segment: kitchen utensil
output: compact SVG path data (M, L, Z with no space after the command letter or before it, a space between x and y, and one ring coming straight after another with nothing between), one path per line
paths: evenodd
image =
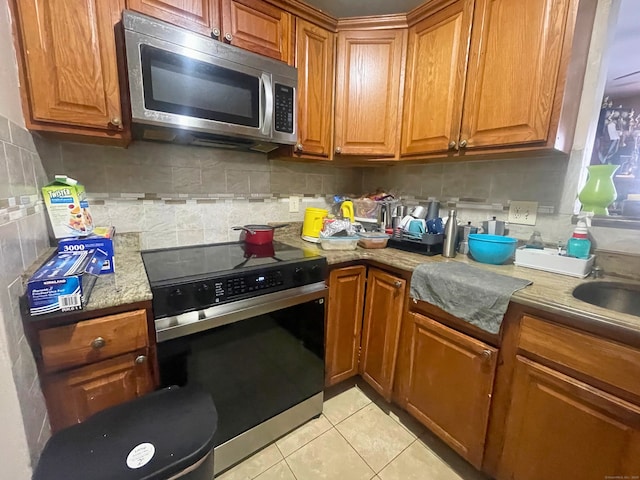
M408 228L408 232L414 234L420 234L425 233L425 223L424 219L414 219L409 222Z
M380 230L384 230L392 228L393 222L392 222L394 207L392 203L388 203L380 203L378 207L378 212L377 219L379 226Z
M328 210L324 209L310 207L305 209L302 233L302 239L314 243L318 243L320 233L323 227L323 220L328 214Z
M506 222L497 220L495 215L492 220L482 222L483 232L487 234L494 235L506 235Z
M468 245L468 238L470 234L474 234L478 233L478 228L471 225L471 222L468 222L467 225L462 226L462 225L458 227L458 246L457 251L462 254L468 254L469 250Z
M514 255L517 245L517 239L498 235L482 234L470 234L468 239L470 253L474 260L483 263L498 265L502 264Z
M456 256L457 227L457 215L455 209L450 209L444 232L445 237L443 245L443 251L442 256L448 258L452 258Z
M385 233L375 232L361 232L357 234L359 238L358 245L364 248L369 249L375 249L384 248L387 246L389 235Z
M440 203L437 201L430 201L427 208L426 220L430 220L439 217Z
M240 240L248 244L257 245L262 245L270 243L273 241L274 230L283 227L288 226L288 224L283 224L275 226L255 224L232 227L232 230L242 230L240 236Z
M418 205L414 207L413 208L410 213L411 216L417 219L425 219L425 218L427 214L427 210L424 206Z
M426 223L426 229L428 233L435 234L440 234L444 233L444 226L442 218L438 217L437 218L429 220Z
M354 206L352 202L347 200L347 201L342 202L341 206L340 207L340 211L344 219L349 219L352 223L355 221L354 214Z
M407 205L397 204L393 212L393 217L404 218L407 214Z

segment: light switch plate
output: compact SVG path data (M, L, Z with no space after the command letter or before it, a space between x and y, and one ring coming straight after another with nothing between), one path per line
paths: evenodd
M299 201L300 201L299 197L295 196L290 196L289 199L289 212L291 213L295 213L299 212Z
M538 202L524 201L510 201L508 220L509 223L525 225L536 225Z

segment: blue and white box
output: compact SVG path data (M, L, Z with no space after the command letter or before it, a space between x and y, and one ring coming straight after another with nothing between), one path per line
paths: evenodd
M106 258L106 254L98 249L90 249L79 252L58 253L53 256L41 267L36 271L28 281L26 293L31 316L80 310L84 308L89 299L90 293Z
M98 249L105 253L106 259L100 273L103 274L113 273L115 269L114 245L115 227L96 227L91 235L83 237L72 237L59 240L58 249L58 253L73 252L79 252L91 249Z

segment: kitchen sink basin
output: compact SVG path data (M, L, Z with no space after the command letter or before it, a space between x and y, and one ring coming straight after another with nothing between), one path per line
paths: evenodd
M640 316L640 285L617 282L590 282L578 286L573 291L573 296L578 299L597 306L623 313Z

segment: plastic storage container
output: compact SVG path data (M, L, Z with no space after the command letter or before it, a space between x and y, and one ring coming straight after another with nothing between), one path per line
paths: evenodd
M169 387L134 400L99 412L82 423L62 430L53 435L46 445L34 474L32 480L141 480L164 480L168 479L193 480L212 480L214 458L213 447L218 417L211 395L193 387Z
M320 237L320 244L323 250L356 250L359 238L360 237L354 236L346 236L344 237Z
M388 234L379 232L360 232L357 234L359 238L358 245L364 248L369 249L375 249L386 248L388 242L389 236Z

